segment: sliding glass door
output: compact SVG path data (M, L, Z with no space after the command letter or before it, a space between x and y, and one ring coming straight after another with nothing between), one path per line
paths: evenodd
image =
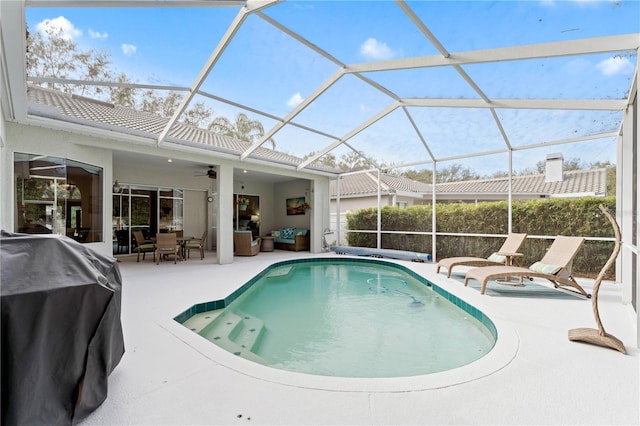
M156 188L137 185L119 185L118 189L114 187L112 224L113 228L113 254L126 254L135 252L136 246L133 231L140 230L146 238L150 238L159 232L173 232L183 230L183 191L178 189Z

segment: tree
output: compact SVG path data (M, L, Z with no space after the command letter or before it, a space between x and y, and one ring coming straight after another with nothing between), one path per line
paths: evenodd
M109 98L111 103L131 108L136 108L136 89L121 86L109 87ZM129 78L122 72L118 77L118 83L130 83Z
M373 166L367 158L360 152L351 152L351 153L342 155L337 165L341 169L346 172L351 172L355 171L366 170L372 168Z
M93 81L116 81L120 83L131 83L125 72L119 74L111 68L110 57L108 53L92 50L80 51L77 44L65 34L63 28L50 25L44 27L44 33L37 32L33 34L27 31L27 75L36 76ZM178 92L169 92L165 97L150 89L138 96L138 90L119 86L106 88L89 84L41 83L45 87L84 96L103 98L107 95L110 102L118 105L139 109L168 118L174 114L183 98ZM181 118L183 123L206 128L213 113L203 102L197 102L185 110Z
M323 166L331 168L338 168L336 158L334 154L328 153L311 163L318 166ZM318 152L312 151L301 158L305 160L316 155Z
M217 117L212 121L208 127L208 129L216 133L242 140L252 144L256 142L264 136L264 127L260 121L250 119L245 113L238 113L233 121L223 116ZM274 150L276 145L274 140L271 137L268 141Z
M427 183L432 183L432 178L433 174L431 170L424 169L419 171L413 170L408 170L400 174L403 175L402 176L412 180Z
M33 33L27 32L27 76L43 76L64 79L91 80L113 80L114 74L110 67L109 54L90 50L83 52L78 51L78 46L71 38L65 36L63 28L50 25L44 27L44 34L39 32ZM104 93L104 89L98 86L51 83L43 83L44 87L61 90L67 93L74 93L84 96L93 96Z
M437 169L436 178L436 183L452 182L472 180L479 179L480 177L476 172L469 168L456 163L454 163L449 166L441 169L439 168Z
M454 163L444 168L437 168L436 179L436 183L454 182L479 179L481 177L477 173L468 167L464 167L458 163ZM412 171L410 170L403 173L401 175L410 179L426 183L432 183L432 171L430 170Z

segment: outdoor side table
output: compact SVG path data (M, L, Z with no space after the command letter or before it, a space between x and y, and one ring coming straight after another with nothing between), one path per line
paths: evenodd
M262 242L260 251L265 252L270 252L274 251L274 237L272 236L264 236L262 237L261 238Z

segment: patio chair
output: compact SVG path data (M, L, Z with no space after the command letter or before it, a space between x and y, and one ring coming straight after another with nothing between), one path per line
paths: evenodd
M545 255L541 260L532 264L529 268L513 266L490 266L474 268L468 271L465 277L464 286L468 285L469 280L474 279L482 284L480 293L484 295L488 281L504 277L505 282L510 283L512 277L521 278L543 278L551 282L557 289L579 295L588 298L592 297L576 281L571 274L572 262L584 242L584 238L580 237L557 236Z
M195 239L187 240L184 245L185 250L188 258L190 257L190 250L199 250L202 261L204 257L204 249L206 245L207 238L208 232L206 229L200 239Z
M510 260L512 255L515 255L526 238L527 234L510 233L499 250L491 255L487 258L475 257L454 257L442 259L438 262L436 272L439 273L441 267L447 268L447 278L451 278L452 269L456 266L460 266L461 265L473 267L506 265L510 266L506 259ZM511 255L506 257L505 253Z
M181 247L177 241L177 237L175 233L158 233L156 237L157 264L164 260L165 256L174 255L174 264L176 263L178 258L180 255Z
M116 230L115 233L116 238L117 242L117 246L116 253L121 253L121 249L124 249L125 254L126 253L128 252L129 244L129 232L126 230Z
M154 263L156 259L155 252L156 251L155 244L151 241L145 239L142 231L138 230L133 231L134 238L136 243L137 259L139 263L140 257L141 252L143 256L143 260L145 259L145 255L149 252L153 253L153 257Z
M253 239L252 232L249 230L244 231L240 230L238 231L234 231L234 237L235 255L242 256L253 256L258 254L260 250L261 246L261 238L259 237Z

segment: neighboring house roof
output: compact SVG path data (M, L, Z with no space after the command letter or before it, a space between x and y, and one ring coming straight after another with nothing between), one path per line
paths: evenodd
M346 175L341 177L340 187L341 197L355 197L376 195L378 190L377 181L377 173L373 172L364 172L362 173ZM408 179L403 177L383 173L380 175L381 181L381 193L386 194L390 194L402 192L411 195L417 195L421 198L423 193L431 193L431 185L421 182ZM330 184L330 196L335 199L337 192L337 181L332 180Z
M512 193L520 195L533 195L553 197L590 195L599 196L606 196L606 186L607 168L597 168L599 169L577 170L564 172L562 181L545 182L545 174L522 176L513 176L512 181ZM445 183L437 184L436 189L437 194L460 195L489 194L506 194L508 190L508 177L500 178Z
M545 175L514 176L512 180L512 194L519 195L554 197L591 195L598 196L606 196L606 186L607 168L580 170L564 172L562 181L550 182L545 182ZM468 199L478 195L508 194L508 177L500 178L441 183L435 185L437 196L457 196ZM367 172L366 173L346 175L341 178L341 197L354 197L371 196L377 194L377 177L375 173ZM431 185L401 177L387 174L381 174L381 192L385 194L402 192L411 193L419 193L425 198L430 199L432 190ZM330 196L335 199L337 193L336 181L331 181Z
M169 119L153 114L85 97L65 93L55 90L29 85L27 89L29 114L35 116L79 124L89 127L157 140L169 121ZM165 140L169 143L192 146L225 154L240 155L252 145L248 142L222 135L191 125L176 123ZM261 147L251 153L249 157L285 165L297 166L304 161L292 155ZM308 166L312 170L339 173L339 169L321 166Z

